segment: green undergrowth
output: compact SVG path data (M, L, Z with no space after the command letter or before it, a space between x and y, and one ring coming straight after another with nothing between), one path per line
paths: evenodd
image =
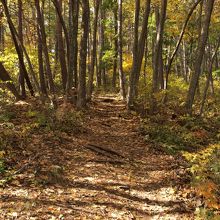
M210 145L204 149L194 153L184 152L183 154L185 158L191 165L189 169L192 174L192 185L195 189L196 193L199 197L203 199L203 203L201 207L197 207L196 213L197 219L220 219L220 211L219 213L220 207L220 144Z
M142 119L140 131L144 135L146 142L151 143L153 147L161 151L163 151L169 154L179 154L184 157L187 162L188 162L189 168L188 168L192 175L191 183L197 194L197 196L202 198L202 202L197 209L196 212L197 219L220 219L220 213L217 211L220 210L220 116L214 116L209 118L193 117L177 115L171 113L169 114L159 114Z
M218 128L220 125L220 118L206 120L206 119L184 116L170 115L162 116L158 114L154 116L148 117L142 120L141 131L144 136L145 134L145 139L155 145L160 146L161 149L168 153L176 153L182 151L186 151L193 152L198 150L206 146L211 143L217 143L220 139L220 134Z
M218 210L220 210L220 95L220 86L219 81L215 81L215 94L211 95L209 90L204 110L204 114L200 117L198 116L201 104L201 98L204 90L206 79L205 77L201 77L200 84L200 95L197 91L193 108L194 117L185 115L184 110L185 101L188 90L188 85L182 78L174 78L171 74L169 88L166 92L167 96L167 103L163 104L164 90L155 95L155 99L157 102L157 113L151 117L148 113L142 120L140 131L143 135L147 143L151 143L152 147L165 153L174 155L177 154L183 156L188 163L190 168L189 169L192 175L192 181L191 183L197 193L198 196L202 198L202 204L196 209L196 219L220 219L220 214ZM142 78L140 85L140 92L138 102L143 103L146 110L149 111L151 99L151 92L150 79L145 84Z

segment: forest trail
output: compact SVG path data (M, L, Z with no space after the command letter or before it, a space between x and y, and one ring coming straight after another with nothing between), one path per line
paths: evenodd
M181 160L154 149L144 139L139 130L140 120L137 115L127 113L124 103L110 95L96 97L85 115L84 129L78 134L61 135L57 141L53 142L42 134L36 137L40 146L35 153L39 155L28 168L4 188L0 190L0 219L7 219L83 219L186 219L193 219L193 209L190 201L181 197L180 193L176 192L181 190L180 183L185 181L181 176L182 169Z

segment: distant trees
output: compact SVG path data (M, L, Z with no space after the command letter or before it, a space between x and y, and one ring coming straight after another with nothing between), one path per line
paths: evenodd
M84 108L94 92L98 89L118 91L120 95L127 102L128 110L134 106L145 91L140 91L143 75L145 82L145 88L149 93L149 104L153 114L157 109L158 96L162 92L167 97L171 88L167 86L170 80L169 76L183 77L186 82L190 82L185 105L186 111L190 114L192 113L200 78L207 74L209 81L213 82L212 67L219 68L219 51L217 45L216 32L220 31L217 26L210 18L219 5L219 1L211 0L183 1L179 0L175 1L163 0L159 1L147 0L142 1L137 0L133 2L125 0L70 0L66 1L60 0L50 0L46 1L36 0L28 3L20 0L12 1L0 0L1 5L0 18L0 50L2 54L10 53L7 47L15 48L17 56L18 72L9 73L14 81L14 86L24 100L27 96L27 88L31 95L43 95L49 98L55 98L57 94L63 94L68 100L72 100L72 90L77 98L74 102L78 108ZM202 110L204 107L209 83L207 81L204 91ZM11 38L6 35L10 30ZM215 21L219 22L219 18L215 16ZM7 19L7 26L2 20Z

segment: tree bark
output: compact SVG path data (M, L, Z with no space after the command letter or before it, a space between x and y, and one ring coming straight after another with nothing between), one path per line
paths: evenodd
M95 65L96 60L97 46L97 36L98 18L99 10L100 6L100 2L99 0L95 0L94 3L94 13L95 11L94 18L94 22L92 42L92 48L91 63L89 75L88 84L88 99L91 99L94 84L93 83L94 79Z
M115 52L113 64L113 68L112 83L112 88L115 89L116 87L117 72L117 68L118 64L117 66L118 54L118 35L117 37L118 33L118 12L117 7L115 7L114 12L114 29L115 33L114 42L114 50Z
M199 80L199 79L201 72L201 67L205 50L206 43L208 38L209 31L209 27L214 4L215 0L205 0L204 5L205 3L205 16L204 21L202 25L202 29L201 36L199 40L196 56L195 65L195 71L192 75L186 101L186 107L187 113L192 114L192 107L194 102L195 96L195 94Z
M18 0L18 30L19 40L23 45L23 7L22 0ZM19 82L21 89L21 95L24 99L26 98L25 81L24 75L22 67L22 66L19 62ZM24 58L22 48L20 48L21 54L21 58L23 61L24 63Z
M220 46L220 37L219 37L216 48L210 60L208 72L208 74L205 87L204 90L201 104L200 111L200 117L203 113L204 111L205 101L206 103L207 94L212 78L212 71L214 62Z
M118 65L119 75L120 93L120 94L124 101L126 99L125 82L125 76L123 70L123 33L122 35L123 15L122 0L118 0L118 50L119 60Z
M140 0L136 0L135 9L135 16L134 33L134 37L133 58L132 69L131 71L129 81L129 85L127 103L128 108L132 108L134 100L137 94L137 89L141 68L145 49L145 44L148 32L148 20L150 12L150 6L151 0L146 0L145 5L145 9L144 16L140 38L139 37L138 28L139 30L139 22L140 4Z
M159 79L163 78L163 67L162 52L163 42L164 28L166 17L167 4L167 0L161 0L161 11L159 15L159 19L158 24L156 41L154 58L153 71L153 87L152 92L155 93L158 91L159 87Z
M174 50L168 62L166 69L166 76L165 85L165 89L168 89L168 86L169 76L172 64L175 57L181 44L183 37L185 33L186 28L191 17L194 11L198 5L202 0L197 0L193 5L190 10L184 23L178 40Z
M37 12L37 20L40 31L42 43L43 50L45 61L46 70L48 77L49 84L50 88L50 92L53 94L55 94L55 89L53 79L50 63L48 48L47 44L45 28L44 24L44 20L43 13L40 8L39 0L35 0L35 5Z
M60 63L61 73L62 84L64 92L66 91L67 79L67 69L66 56L66 52L64 46L63 32L62 28L62 24L59 15L60 17L59 13L61 13L61 17L62 15L62 0L58 0L56 4L57 4L58 9L56 10L60 12L58 13L57 11L57 30L56 31L57 35L58 51L58 55ZM66 43L68 43L67 41Z
M80 63L79 82L78 88L77 107L80 109L84 108L86 105L86 73L87 67L86 69L87 51L87 45L89 29L89 1L87 0L82 0L82 25L81 23L82 34L80 46Z
M78 0L69 0L69 32L70 52L70 57L69 76L68 74L69 77L67 81L67 91L68 91L72 88L73 84L75 88L77 88L78 78L77 60L78 56L78 42L77 38L78 34L78 18L79 4Z
M38 51L38 63L39 75L40 83L41 93L45 95L46 97L47 95L47 90L46 86L44 70L43 57L43 49L41 36L39 26L37 26L38 42L37 41Z
M0 80L4 82L5 84L6 82L6 88L7 86L8 90L10 90L17 100L23 99L22 98L19 94L14 84L13 83L11 78L9 74L5 68L4 67L1 61L0 63Z
M25 66L23 57L22 56L22 51L20 47L17 39L18 33L17 33L13 23L11 19L11 18L7 4L6 0L1 0L2 3L4 8L5 13L9 27L12 37L15 47L18 56L19 62L20 66L21 65L24 76L25 79L29 90L31 95L34 96L34 92L33 87L32 85ZM20 44L21 46L21 43Z

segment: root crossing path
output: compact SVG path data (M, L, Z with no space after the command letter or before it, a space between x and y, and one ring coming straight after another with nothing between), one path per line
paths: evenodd
M1 219L92 219L128 219L193 219L193 210L189 201L180 194L182 178L180 174L183 168L179 159L154 149L139 132L140 118L135 114L128 114L123 102L119 101L112 96L96 97L89 109L85 114L85 120L82 131L76 134L64 134L50 140L46 134L41 134L36 138L41 147L37 150L41 155L23 172L13 181L0 191L1 208L0 213Z

